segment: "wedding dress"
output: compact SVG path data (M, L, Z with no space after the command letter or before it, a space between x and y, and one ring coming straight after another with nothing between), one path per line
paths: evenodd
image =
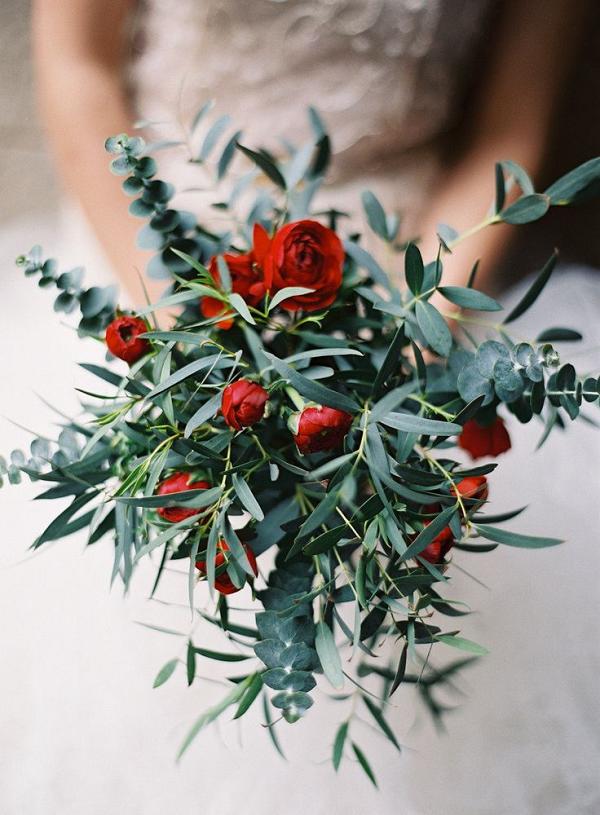
M357 724L356 739L374 766L382 792L376 792L348 757L336 776L328 763L334 729L343 709L325 701L298 724L277 730L290 761L284 762L272 751L258 707L238 724L225 720L202 734L178 766L173 755L196 717L224 694L211 663L199 666L200 678L187 690L180 670L163 688L152 690L152 680L163 663L182 652L182 640L132 624L139 621L187 632L190 618L184 608L146 603L152 570L146 565L127 598L107 589L111 552L106 541L82 553L83 539L77 535L22 564L26 546L44 526L53 507L29 503L33 486L0 493L5 544L0 550L0 613L3 627L0 748L0 811L9 815L158 815L168 811L181 815L262 815L266 812L362 815L375 809L385 815L576 815L599 812L600 712L593 682L598 674L599 598L594 580L600 558L597 545L599 436L582 423L552 440L534 457L531 429L509 424L514 446L490 481L494 506L502 510L528 502L534 506L518 528L567 538L570 544L540 553L501 548L487 556L457 554L453 592L480 611L460 622L464 635L487 645L492 652L456 682L465 697L446 721L447 734L437 736L413 689L401 687L388 714L405 746L401 757L367 724ZM336 148L332 195L345 197L342 205L356 209L358 190L371 186L389 206L414 212L439 164L438 139L459 114L460 100L493 3L482 0L150 0L141 6L133 30L137 49L127 74L139 118L161 123L160 138L180 138L179 125L210 96L218 100L213 116L230 113L250 146L277 146L278 135L294 137L306 129L304 108L316 103L334 136ZM7 346L3 414L48 433L52 415L29 396L36 390L68 413L73 407L72 386L87 381L72 363L93 354L49 313L48 298L14 273L0 307L3 340ZM581 269L559 271L534 312L516 324L523 336L534 337L538 322L591 327L586 347L598 349L600 296L597 278ZM37 222L1 238L4 263L38 239L72 263L87 262L94 247L79 219L70 216L62 245ZM160 157L161 175L182 186L194 186L193 169L167 150ZM185 604L185 577L171 573L160 597ZM27 442L23 431L3 425L0 432L2 451ZM195 632L196 643L222 649L219 633L206 625ZM88 268L88 277L102 283L110 274L99 261ZM588 368L598 368L599 355L591 350ZM458 567L473 573L481 583L469 579Z

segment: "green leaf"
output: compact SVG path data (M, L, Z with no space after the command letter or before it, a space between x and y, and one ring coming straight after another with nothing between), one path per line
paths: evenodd
M205 489L195 489L162 495L144 496L117 496L114 500L123 504L148 508L169 507L175 507L181 505L191 508L201 508L210 505L219 498L222 492L220 487Z
M260 521L264 520L264 514L258 502L249 487L246 481L240 477L236 472L232 476L232 484L237 496L244 507L256 520Z
M380 202L372 191L364 190L361 196L363 206L370 228L379 236L387 241L388 235L387 222L385 212Z
M424 276L424 265L420 250L415 244L409 243L405 251L405 276L408 287L414 295L419 295L422 289Z
M263 687L262 677L260 673L255 673L247 689L242 698L233 719L237 719L244 715L256 699Z
M505 186L503 168L502 163L496 163L495 168L495 185L496 189L495 200L495 213L498 214L503 208L505 200Z
M151 399L159 395L167 390L193 376L202 370L209 368L217 362L222 354L217 353L196 360L184 366L168 377L147 394L146 398Z
M386 289L391 290L391 284L387 275L376 261L367 251L357 244L351 241L344 241L344 248L346 253L358 266L367 270L375 282L383 285Z
M543 548L558 545L564 542L560 539L540 537L520 534L507 530L481 524L475 524L474 527L482 537L495 542L511 546L522 548Z
M363 695L362 698L367 708L382 731L399 752L401 748L392 730L386 720L382 712L373 702L369 697Z
M196 670L196 660L195 656L196 654L195 649L191 640L188 641L186 662L187 680L188 686L191 686L195 678Z
M375 398L380 394L382 388L389 376L396 372L399 366L400 352L406 338L405 337L404 327L400 326L396 331L377 374L373 386L373 394Z
M548 211L550 204L550 198L544 194L534 193L521 197L497 216L502 222L515 225L525 224L539 219Z
M436 640L458 649L481 656L483 656L489 653L488 649L468 639L453 635L439 634L434 636Z
M418 300L415 305L415 313L418 325L424 336L428 344L435 352L444 357L448 356L452 347L452 336L445 320L436 308L428 302Z
M339 768L343 754L344 747L348 733L349 723L346 721L341 724L338 729L334 740L332 760L334 769L337 771Z
M401 558L404 561L415 557L423 551L445 527L449 525L453 516L456 512L455 505L448 507L432 520L431 523L424 527L413 542L408 546Z
M198 157L201 161L205 161L208 157L216 145L219 139L223 135L231 120L231 118L227 113L216 120L205 135Z
M449 436L461 433L462 429L461 425L454 423L430 419L413 414L407 413L392 412L381 418L378 418L378 422L385 425L406 432L442 436Z
M172 675L176 668L179 660L176 658L169 661L161 668L156 677L153 684L153 688L156 688L164 684Z
M268 308L268 312L270 312L285 300L292 297L296 297L314 292L314 289L303 287L285 287L277 292L269 304Z
M360 409L353 400L346 396L331 390L318 382L312 381L301 374L271 353L265 352L267 358L280 375L289 381L303 397L320 405L327 405L351 413L356 413Z
M352 746L354 753L362 768L372 783L376 788L378 787L375 775L366 757L362 751L356 743L352 742Z
M553 205L565 205L571 203L578 194L582 192L589 186L600 179L600 157L596 157L586 162L563 176L547 188L545 192Z
M567 328L557 327L547 329L541 332L536 339L536 342L552 342L579 341L583 339L582 334L575 330Z
M461 307L481 311L495 311L502 310L502 306L494 299L474 289L455 286L444 286L437 289L449 301Z
M344 678L342 670L340 655L330 628L324 621L319 621L316 626L315 648L319 657L320 662L326 677L334 688L341 689L344 684Z
M556 264L558 256L556 249L552 255L540 271L532 284L519 303L515 306L502 323L507 324L513 321L527 311L530 306L534 303L550 278Z
M220 391L204 403L192 416L187 423L184 432L184 437L189 438L194 431L200 426L215 416L221 405L222 395Z
M245 693L255 674L252 674L234 687L220 702L201 715L196 721L186 737L177 755L178 760L182 757L200 731L207 725L214 721L230 706L240 700Z
M515 162L508 160L501 161L501 163L505 171L511 175L512 175L516 182L520 187L524 195L529 195L535 192L533 184L527 172Z
M390 697L397 689L403 680L405 675L406 670L408 646L405 644L402 651L391 688L389 694Z
M242 317L246 322L252 325L257 325L246 303L238 293L233 293L228 296L228 300L230 304Z
M286 182L281 172L273 162L266 155L254 151L242 145L238 142L236 146L240 151L256 164L257 167L262 170L265 175L279 187L284 190L286 189Z
M212 650L194 646L195 653L207 658L218 661L229 662L238 662L247 660L253 657L253 655L230 653L214 651Z

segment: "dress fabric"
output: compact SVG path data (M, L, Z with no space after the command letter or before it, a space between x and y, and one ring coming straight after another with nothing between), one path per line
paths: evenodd
M490 478L493 507L501 511L530 502L533 508L514 528L566 538L570 544L540 553L501 548L483 557L459 552L454 561L490 587L489 591L454 569L452 593L480 612L460 622L463 635L489 646L492 653L458 681L464 696L458 711L447 718L447 734L437 736L411 688L401 687L388 714L404 746L401 757L366 723L357 723L354 735L374 766L381 792L375 791L351 759L334 775L328 760L340 706L322 699L299 724L278 730L289 760L286 764L272 751L258 708L236 724L228 717L203 733L178 766L173 756L194 719L224 694L212 662L198 667L202 678L187 690L182 667L166 685L153 691L151 682L165 661L185 654L184 640L135 625L138 620L188 632L190 619L185 608L147 603L153 570L145 563L126 598L117 586L107 593L112 552L107 540L85 551L82 535L52 546L24 564L27 546L50 519L54 507L29 502L35 486L2 490L3 545L0 549L0 608L3 664L0 679L0 809L3 815L163 815L305 814L460 815L591 815L599 811L600 715L594 681L599 672L598 521L598 430L581 423L554 437L533 457L532 429L509 422L514 447ZM293 136L306 128L303 109L316 101L336 139L335 193L373 186L391 203L414 206L421 180L436 166L436 139L451 125L491 3L480 0L283 0L152 0L142 7L136 28L141 51L130 63L129 80L139 116L156 121L183 120L209 96L218 98L215 115L227 112L247 130L246 143L275 145L278 134ZM93 344L82 345L52 314L49 297L15 272L0 305L0 326L7 339L2 412L25 425L50 433L52 417L31 393L39 390L66 413L74 410L73 386L94 388L73 363L94 354ZM556 274L533 311L514 325L524 338L535 336L539 324L587 325L588 356L578 357L580 368L598 369L600 286L595 271L564 269ZM5 264L38 239L67 264L85 262L93 244L69 218L68 240L56 240L60 230L37 223L14 225L0 234L0 253ZM166 576L162 599L186 604L186 577L176 570ZM29 442L24 430L1 424L1 452ZM219 632L205 624L195 632L195 642L217 650L224 648ZM176 167L182 159L163 153L161 175L185 182ZM102 284L111 276L99 263L87 276ZM177 137L178 129L168 124L160 137ZM525 284L506 298L515 303ZM197 604L208 602L199 586Z
M310 105L318 107L333 138L334 158L330 181L340 194L372 186L387 205L416 213L438 166L439 139L457 120L479 48L497 0L206 0L146 0L140 10L133 40L137 43L128 67L132 97L141 120L158 123L154 131L162 139L181 138L181 123L189 123L203 102L213 97L217 102L212 118L227 114L232 117L230 132L241 127L245 145L266 147L278 154L282 151L281 138L296 142L309 136L306 112ZM167 152L159 157L161 173L180 188L192 186L194 171L181 162L181 154Z

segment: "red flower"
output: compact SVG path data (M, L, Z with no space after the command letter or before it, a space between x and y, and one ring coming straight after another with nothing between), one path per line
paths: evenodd
M203 316L208 319L220 316L225 318L216 323L217 327L223 330L227 330L231 328L234 322L232 313L224 302L216 298L210 297L203 297L200 302L200 309Z
M140 339L139 335L148 332L148 326L144 320L138 317L130 316L122 316L113 320L108 326L106 330L105 340L109 350L114 355L131 365L150 351L150 344L147 339Z
M488 497L488 486L486 476L469 476L460 480L451 490L455 495L457 491L463 498L476 499L482 501L486 501Z
M243 254L224 253L223 258L230 272L232 292L239 294L249 306L256 306L264 296L266 292L266 288L263 269L270 244L270 240L264 228L259 224L255 224L253 235L253 248L249 253ZM233 321L227 308L226 304L216 298L206 297L200 300L200 308L203 315L207 318L223 315L227 318L217 323L218 327L225 330L231 328ZM209 264L209 271L216 285L221 289L222 283L220 277L217 258L213 257Z
M299 451L303 454L340 449L349 430L353 420L353 416L347 412L324 406L317 407L307 407L302 410L299 418L297 432L294 439Z
M268 393L262 386L245 379L240 379L223 388L221 410L227 424L235 430L240 430L244 427L252 426L262 419L266 403L268 399Z
M291 312L300 309L307 311L320 310L331 305L335 299L341 284L344 252L342 244L336 233L313 220L302 220L284 226L276 233L271 246L269 267L265 274L268 281L272 280L272 289L276 291L292 286L299 286L314 289L312 293L286 299L281 306Z
M511 447L510 438L503 421L500 417L496 417L491 424L484 426L473 419L466 422L458 439L459 446L467 451L473 459L489 456L496 456L508 451Z
M224 571L215 577L215 587L221 594L231 594L241 590L233 582L226 571ZM225 553L229 550L228 544L222 538L218 544L218 551L215 557L215 568L217 569L227 563L227 557ZM256 557L250 548L244 544L243 547L250 565L255 575L258 576L258 571ZM206 565L206 561L197 561L195 565L198 570L205 576L207 572Z
M206 489L210 487L209 483L203 480L190 483L191 474L183 472L176 472L160 484L156 492L159 495L166 495L194 489ZM187 508L183 506L161 507L157 509L157 513L165 520L172 523L177 523L195 515L200 514L201 510L196 508Z
M443 562L445 556L454 544L454 537L450 527L445 527L425 548L418 556L432 564L439 564ZM425 526L427 526L432 522L426 519Z

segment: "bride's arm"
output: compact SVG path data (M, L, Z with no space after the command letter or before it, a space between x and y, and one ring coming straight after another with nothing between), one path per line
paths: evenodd
M139 224L127 211L128 202L120 187L120 179L110 174L103 144L107 136L126 131L131 132L133 121L123 82L123 56L126 43L127 19L133 5L133 0L44 0L34 0L33 17L33 38L38 90L43 118L56 156L61 178L69 192L80 202L113 267L134 303L143 303L143 295L137 271L143 272L149 255L134 248Z
M449 224L461 232L482 221L494 195L494 163L499 160L512 159L528 170L535 180L540 169L555 103L576 53L576 48L587 8L585 0L532 0L508 0L499 27L494 33L494 46L467 146L462 155L448 170L417 230L423 237L423 252L429 260L437 252L436 228L440 222ZM474 260L481 258L477 284L486 291L499 290L503 284L496 275L497 263L511 238L514 226L494 225L473 236L457 247L444 263L445 281L464 285Z

